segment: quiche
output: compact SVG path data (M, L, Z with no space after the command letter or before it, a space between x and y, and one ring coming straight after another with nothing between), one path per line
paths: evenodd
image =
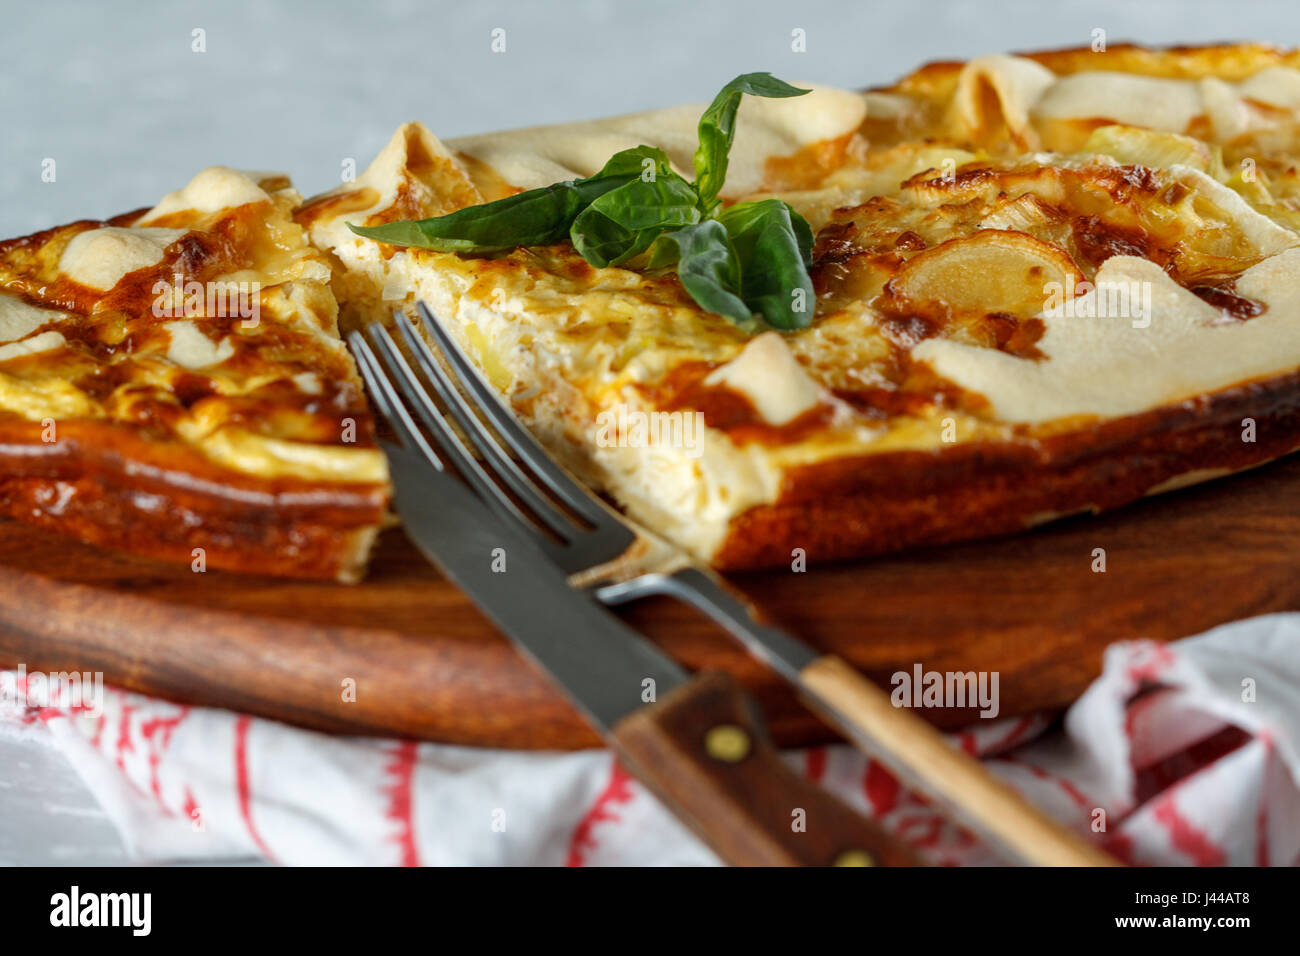
M967 63L933 63L890 87L861 92L815 87L805 97L744 100L721 202L778 198L805 217L814 234L810 271L816 298L806 327L785 331L720 316L696 303L677 276L637 261L595 268L566 241L473 254L394 245L355 234L350 227L429 219L553 183L592 176L613 153L639 145L659 148L689 176L700 105L605 120L440 141L420 123L404 124L362 176L302 205L295 218L331 259L345 324L380 319L426 301L522 419L565 464L648 526L724 570L867 555L1025 529L1060 516L1101 509L1261 464L1300 447L1300 53L1239 45L1159 51L1133 47L983 57Z
M213 167L154 206L105 221L82 221L0 243L0 513L93 543L206 568L349 581L359 577L387 507L389 487L385 460L375 444L372 423L352 358L339 338L330 264L291 217L301 198L285 177Z

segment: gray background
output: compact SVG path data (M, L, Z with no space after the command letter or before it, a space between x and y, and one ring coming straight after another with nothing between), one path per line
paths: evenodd
M1116 0L991 2L767 0L699 0L529 2L381 0L367 3L244 2L210 3L0 0L0 237L21 234L78 218L101 217L151 204L209 164L288 171L306 195L334 186L346 157L364 167L400 122L419 118L443 136L598 116L708 98L733 74L766 68L785 78L859 87L891 81L927 59L966 58L985 52L1086 45L1099 27L1112 43L1125 39L1152 44L1252 38L1286 46L1300 44L1300 4L1295 0ZM107 863L124 859L120 841L61 756L0 734L0 863ZM807 53L791 52L791 30L806 30ZM491 53L491 30L506 30L506 53ZM40 170L46 157L56 160L56 182L43 183ZM206 53L191 52L192 30L206 31Z
M992 2L769 0L706 0L503 2L496 0L333 2L77 2L0 0L0 236L16 235L83 217L102 217L152 203L209 164L289 172L305 195L336 185L345 157L364 167L400 122L419 118L440 136L583 118L706 99L736 73L766 68L785 78L857 87L891 81L926 59L963 58L985 52L1088 45L1093 28L1104 28L1111 43L1126 39L1156 44L1249 38L1285 45L1300 43L1300 4L1293 0L1089 0ZM791 52L791 30L806 30L807 53ZM491 52L491 30L506 30L506 53ZM191 52L192 30L206 31L206 53ZM56 182L42 183L41 163L56 160Z

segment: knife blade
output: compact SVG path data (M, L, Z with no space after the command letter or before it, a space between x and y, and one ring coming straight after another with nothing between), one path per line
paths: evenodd
M742 865L915 865L918 861L909 849L828 793L790 769L769 742L756 709L729 675L714 673L691 677L675 662L586 593L572 589L564 573L519 529L500 520L465 484L404 447L381 441L394 483L394 501L408 535L425 556L464 591L513 644L561 686L575 704L603 734L623 764L726 862Z
M656 693L669 691L686 683L687 675L679 665L613 615L569 588L566 577L522 531L500 521L469 488L450 474L432 469L422 458L398 446L380 442L389 462L395 489L394 501L408 533L423 554L475 601L485 615L559 685L599 729L606 730L643 705L644 680L653 680ZM570 593L577 600L563 600Z

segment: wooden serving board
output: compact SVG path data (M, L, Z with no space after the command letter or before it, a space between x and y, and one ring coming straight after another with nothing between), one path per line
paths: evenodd
M514 652L457 590L427 566L396 528L384 534L369 580L354 587L193 571L74 544L19 524L0 521L0 664L44 671L101 671L110 683L187 702L232 708L324 730L421 738L473 745L527 748L575 748L599 742L563 697ZM1072 518L1021 536L806 571L766 573L733 578L774 619L823 649L836 651L885 686L896 671L998 671L1002 716L1064 707L1098 674L1103 648L1113 641L1143 637L1165 641L1196 633L1226 621L1300 606L1300 458L1293 457L1257 471L1147 501L1107 515ZM690 668L725 668L751 687L763 703L777 741L789 746L828 739L828 731L798 705L789 691L708 622L683 606L659 599L625 611L627 618ZM974 722L975 711L927 710L922 714L947 729ZM1093 572L1097 548L1105 550L1105 573ZM343 686L354 680L357 699L345 702Z

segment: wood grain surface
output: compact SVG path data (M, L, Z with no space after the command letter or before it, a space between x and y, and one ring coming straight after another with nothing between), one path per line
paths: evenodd
M319 729L518 748L576 748L599 742L566 701L494 631L463 597L424 563L397 528L384 533L369 580L355 587L191 570L89 548L11 521L0 524L0 663L36 670L100 670L107 682L184 701L237 709ZM1253 472L1145 501L1107 515L1074 517L1025 535L823 568L733 577L770 617L824 650L836 652L884 686L898 670L997 671L1002 716L1064 707L1097 675L1105 645L1130 638L1177 639L1230 620L1300 606L1300 459L1291 458ZM790 746L828 739L829 733L779 682L707 621L683 606L657 599L623 613L688 667L727 670L753 691L766 711L776 743ZM940 727L957 728L978 719L971 709L921 711ZM1105 551L1105 573L1093 572L1095 548ZM355 682L356 701L343 699L348 680Z

